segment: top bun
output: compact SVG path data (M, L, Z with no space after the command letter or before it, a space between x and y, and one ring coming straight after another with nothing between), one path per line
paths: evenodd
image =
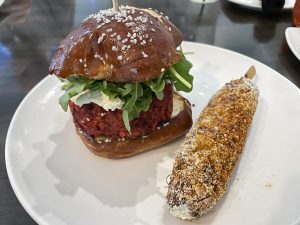
M140 9L126 6L128 7L120 7L120 11L116 11L112 9L102 10L96 14L91 15L82 22L78 28L73 31L61 42L54 55L49 69L50 73L58 76L64 78L74 74L79 74L92 79L103 79L114 82L141 82L156 78L166 69L181 59L181 55L176 52L176 47L180 45L183 39L183 35L168 19L157 12L150 9Z

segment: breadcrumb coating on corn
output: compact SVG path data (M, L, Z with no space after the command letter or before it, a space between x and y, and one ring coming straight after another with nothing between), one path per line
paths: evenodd
M171 214L183 220L192 220L198 218L214 206L218 200L222 197L226 190L227 184L234 168L242 152L246 139L248 130L255 112L258 100L259 92L255 84L247 78L244 77L228 83L213 96L187 135L175 160L168 185L167 201Z

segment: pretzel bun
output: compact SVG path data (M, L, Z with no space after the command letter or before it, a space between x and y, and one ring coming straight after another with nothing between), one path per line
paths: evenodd
M173 99L174 109L172 110L177 110L178 114L174 117L170 119L166 126L163 125L153 132L149 133L146 137L140 137L132 139L130 138L123 140L110 139L104 140L99 143L93 138L82 131L76 122L75 123L76 130L78 134L81 138L84 143L90 151L99 156L116 159L121 158L132 156L137 154L157 147L168 143L184 134L189 130L192 125L192 117L191 106L188 100L187 100L177 93L174 93Z
M74 74L79 74L88 78L99 79L103 79L113 82L140 82L156 78L166 69L181 59L181 55L176 52L176 47L179 46L183 39L182 33L165 17L155 11L148 9L141 9L130 7L121 7L119 12L112 9L104 10L90 16L81 23L78 28L73 31L61 42L54 55L49 69L49 73L64 78Z

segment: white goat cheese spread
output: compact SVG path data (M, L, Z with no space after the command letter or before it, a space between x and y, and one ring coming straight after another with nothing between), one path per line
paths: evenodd
M85 104L94 103L98 105L107 111L109 110L113 111L117 109L121 109L124 103L120 98L112 98L110 99L107 95L100 91L91 91L87 90L83 92L82 92L75 96L70 99L73 102L80 107Z

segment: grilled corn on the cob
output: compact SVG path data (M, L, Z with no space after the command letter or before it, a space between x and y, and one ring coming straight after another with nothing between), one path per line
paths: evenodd
M186 137L175 160L172 173L169 180L168 185L167 201L171 214L181 219L188 220L196 219L213 207L226 191L226 187L235 166L243 149L247 136L247 132L256 109L259 92L255 84L245 76L240 79L234 80L228 83L213 96Z

